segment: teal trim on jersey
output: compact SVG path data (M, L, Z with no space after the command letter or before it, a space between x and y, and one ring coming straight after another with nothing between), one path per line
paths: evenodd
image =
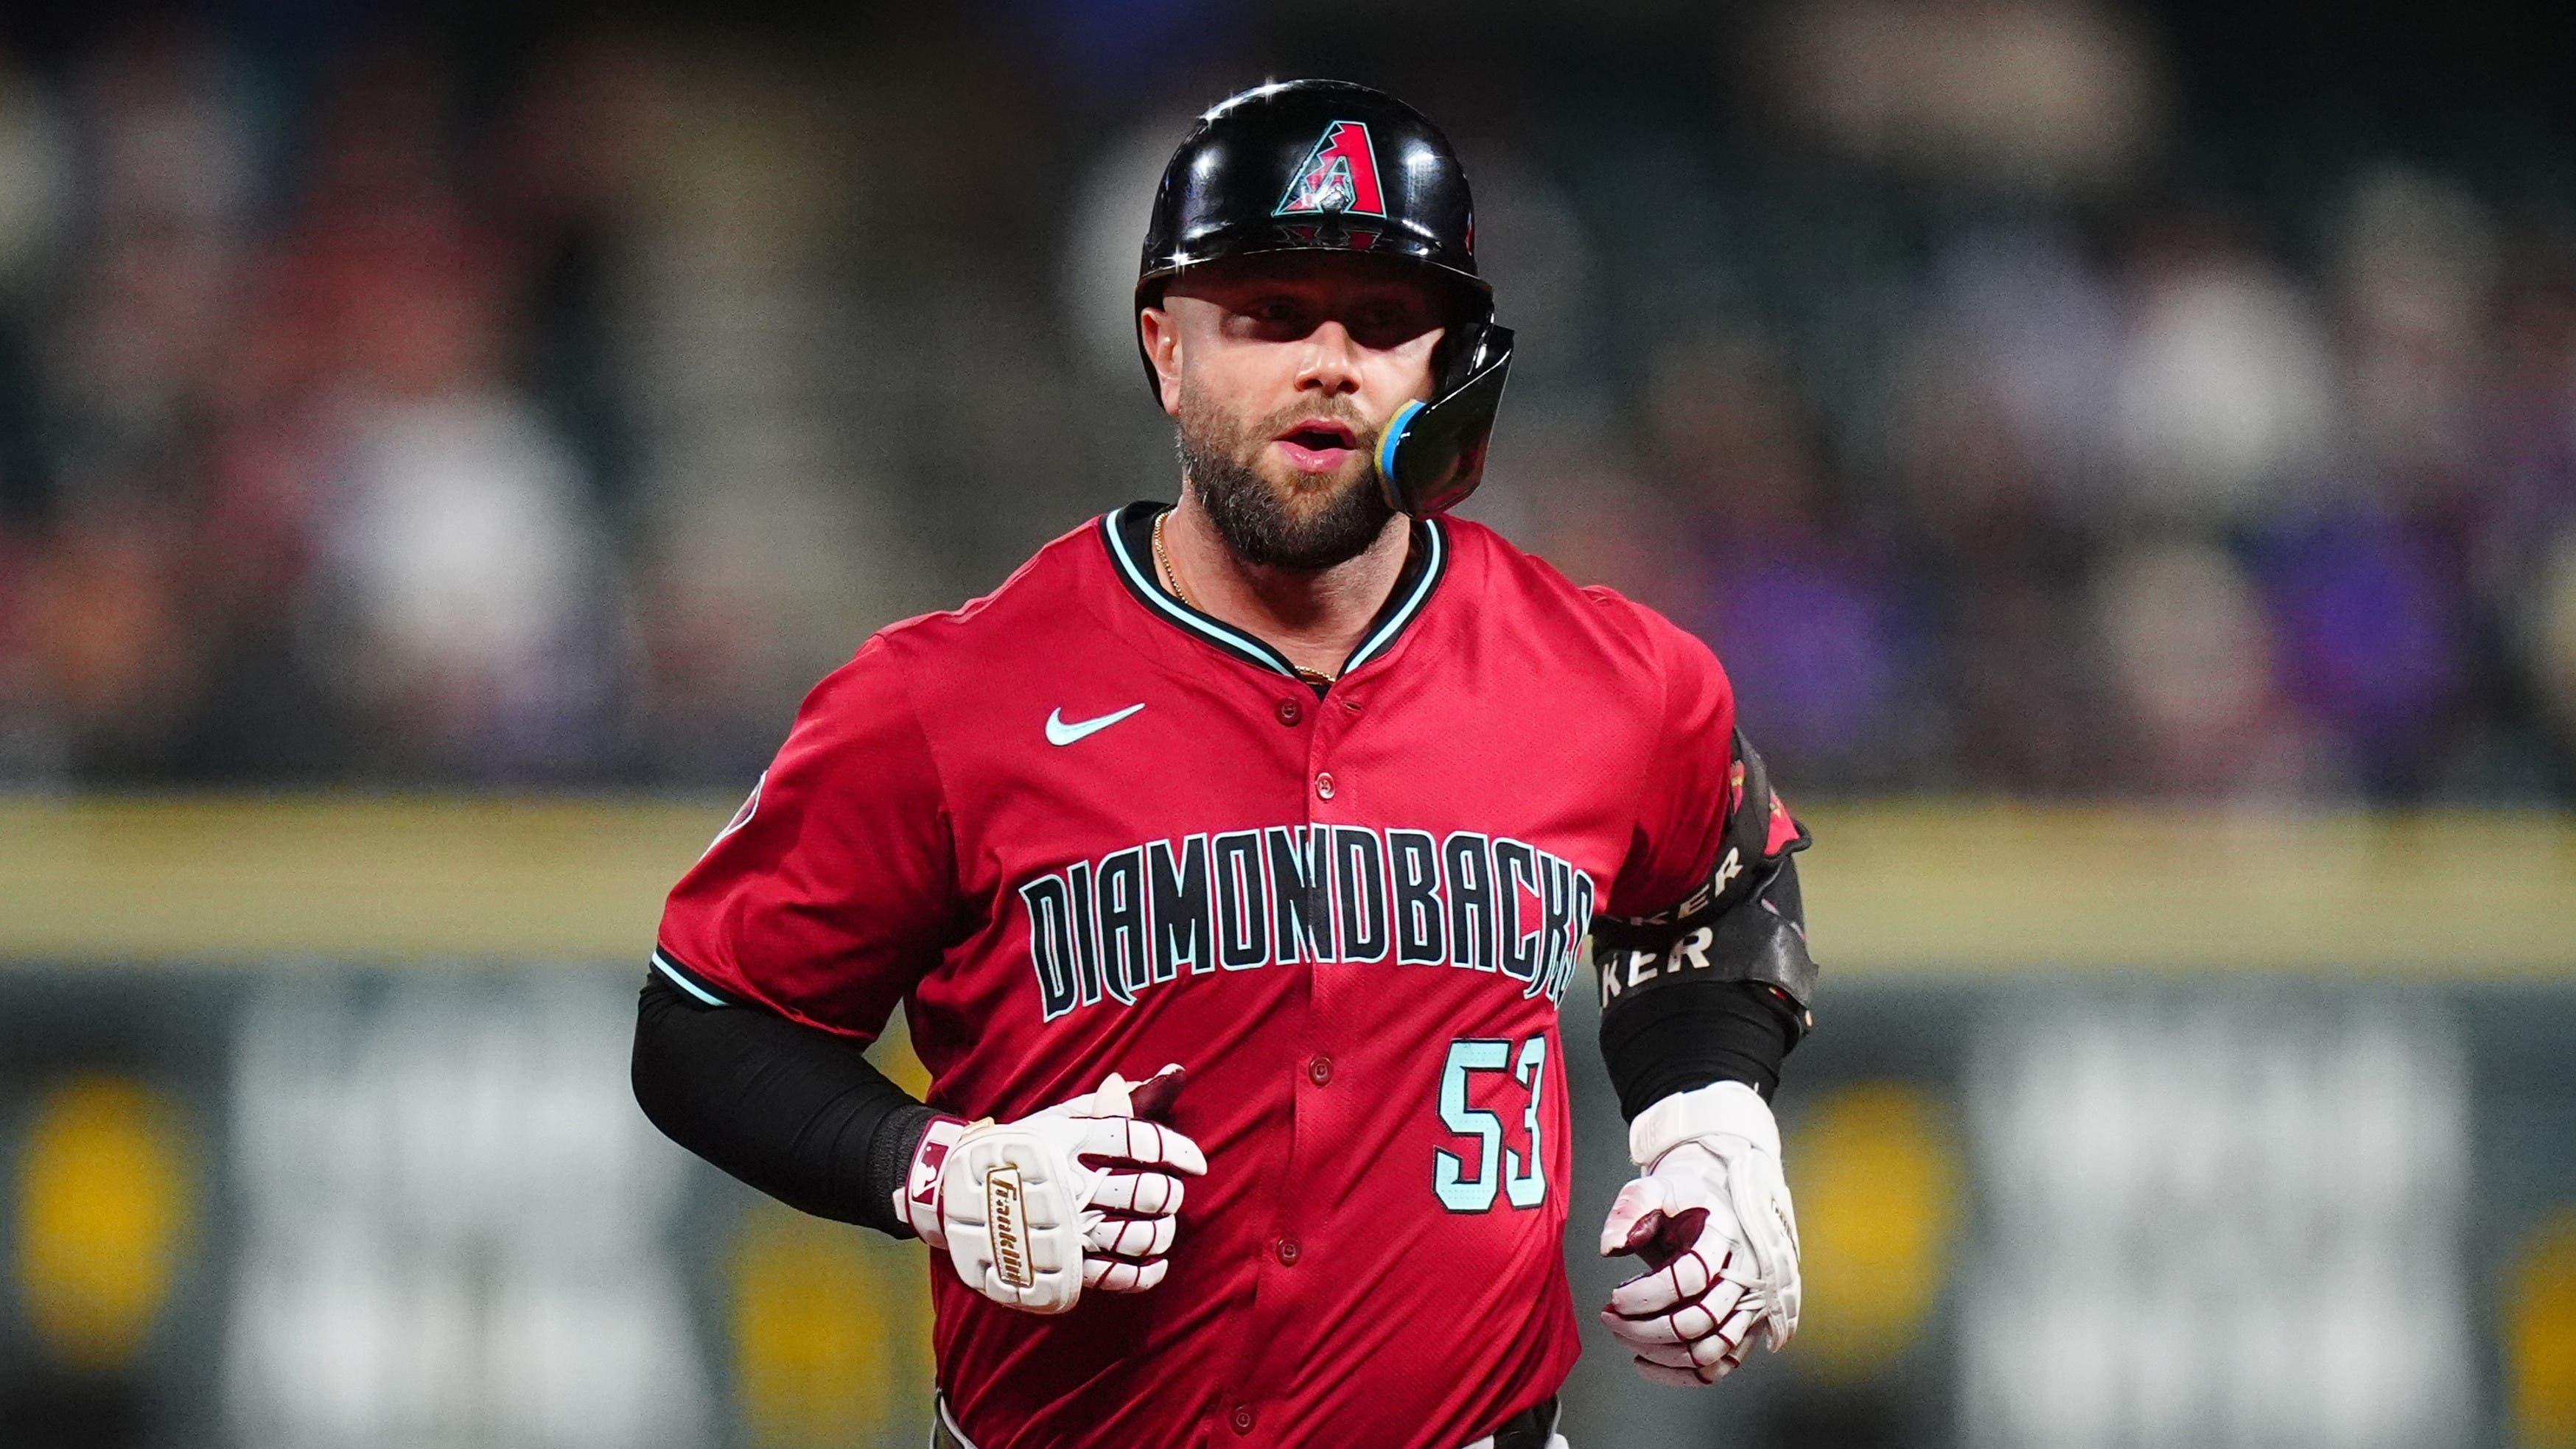
M1119 520L1132 509L1156 505L1138 504L1101 515L1099 523L1108 551L1130 590L1158 612L1236 654L1288 678L1304 680L1292 663L1266 642L1232 628L1177 600L1163 587L1156 572L1148 570L1125 539ZM1345 661L1339 675L1345 676L1383 654L1408 625L1420 615L1445 572L1449 549L1445 531L1437 519L1422 519L1415 524L1425 542L1421 568L1410 589Z
M657 948L650 959L651 966L681 990L709 1006L728 1006L732 1004L701 986Z
M1346 662L1342 670L1345 675L1360 667L1381 652L1420 611L1445 569L1447 547L1445 533L1437 519L1425 519L1424 526L1429 542L1429 555L1412 595Z
M1140 597L1177 622L1207 636L1289 678L1299 679L1294 667L1264 642L1230 629L1171 598L1158 581L1141 569L1127 548L1116 525L1117 512L1113 511L1101 516L1102 531L1113 556Z

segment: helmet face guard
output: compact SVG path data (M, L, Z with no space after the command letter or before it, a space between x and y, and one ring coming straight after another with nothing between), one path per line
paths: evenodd
M1446 137L1417 111L1383 92L1341 81L1300 80L1257 87L1211 108L1181 143L1163 174L1143 251L1136 296L1137 310L1157 304L1169 280L1194 264L1267 253L1318 251L1395 258L1421 266L1464 300L1441 347L1433 398L1406 404L1385 426L1376 458L1390 506L1418 517L1454 506L1477 486L1511 354L1512 332L1492 323L1491 288L1476 271L1472 203L1464 173ZM1145 373L1159 400L1160 378L1148 356Z

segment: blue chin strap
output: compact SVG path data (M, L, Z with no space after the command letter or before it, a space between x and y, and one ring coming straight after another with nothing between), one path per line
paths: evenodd
M1416 517L1439 513L1462 501L1480 482L1491 431L1507 376L1514 338L1511 329L1487 323L1450 371L1456 380L1433 400L1409 402L1386 423L1376 455L1387 501L1396 510Z

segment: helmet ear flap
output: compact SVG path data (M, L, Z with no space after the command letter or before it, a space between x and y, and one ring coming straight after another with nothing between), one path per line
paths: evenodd
M1454 349L1444 342L1440 390L1430 402L1410 402L1391 419L1381 437L1377 461L1388 506L1409 515L1426 516L1450 508L1468 496L1480 482L1492 428L1508 374L1514 340L1513 330L1484 320L1461 329Z

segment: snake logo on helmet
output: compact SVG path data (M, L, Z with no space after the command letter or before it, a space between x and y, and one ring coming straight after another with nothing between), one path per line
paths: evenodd
M1169 281L1187 268L1225 258L1275 252L1333 251L1398 257L1420 265L1450 293L1449 326L1434 361L1433 397L1408 403L1383 427L1376 459L1389 506L1415 517L1437 513L1463 500L1479 483L1511 356L1514 334L1494 322L1491 289L1475 267L1472 199L1463 170L1446 136L1415 109L1374 88L1332 80L1300 80L1263 85L1228 99L1202 115L1168 162L1155 199L1136 288L1137 311L1158 304ZM1147 357L1146 374L1159 399L1159 378Z
M1367 125L1360 121L1334 120L1318 140L1273 214L1281 216L1320 212L1340 212L1383 218L1387 213Z

